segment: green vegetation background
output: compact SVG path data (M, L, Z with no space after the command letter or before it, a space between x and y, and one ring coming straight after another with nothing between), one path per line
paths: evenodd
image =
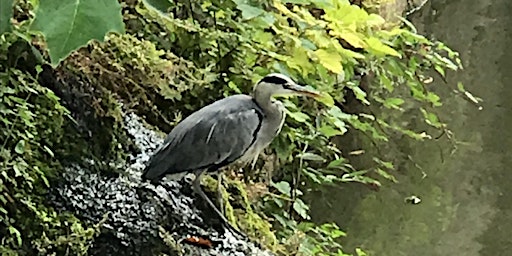
M429 87L432 77L443 78L448 70L462 69L457 54L440 42L430 40L418 34L406 19L397 24L390 24L372 10L373 5L355 4L348 1L313 0L263 1L238 0L186 1L101 1L101 5L95 0L70 1L2 0L0 18L0 250L3 255L84 255L101 228L101 224L84 222L68 212L58 213L51 207L45 196L67 164L94 158L98 164L93 167L100 173L117 172L107 163L124 162L129 153L130 141L123 129L122 118L125 112L133 112L145 117L147 124L168 133L176 123L199 107L225 96L237 93L249 93L254 83L270 71L283 73L324 93L324 99L318 102L299 102L293 98L283 101L288 110L287 125L255 169L245 176L246 183L230 181L243 191L243 200L252 203L252 208L236 210L229 216L266 247L281 255L345 255L338 238L345 235L335 223L311 223L308 203L303 199L306 192L346 182L359 182L377 188L385 179L395 183L393 162L373 149L388 142L390 136L404 135L419 141L432 138L429 133L438 130L450 133L436 114L436 108L442 107L441 99ZM357 153L377 152L369 158L374 160L363 169L351 165L342 147L336 144L336 138L348 132L366 139L368 147ZM400 116L405 111L412 111L430 127L425 131L408 130ZM78 101L55 96L68 90L86 95ZM44 71L53 72L63 83L48 80ZM453 89L469 94L460 83ZM355 254L364 255L359 249Z

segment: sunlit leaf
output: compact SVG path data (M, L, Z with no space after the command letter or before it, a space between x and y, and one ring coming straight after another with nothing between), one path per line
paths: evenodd
M368 49L377 53L379 53L383 55L388 55L395 56L401 58L401 54L399 53L394 49L389 46L384 44L378 39L374 37L370 37L366 39L367 46L368 44Z
M343 31L339 31L333 30L329 33L334 36L335 36L344 40L351 45L356 48L366 48L367 45L363 39L364 37L362 34L347 30Z
M341 73L343 69L341 63L342 60L340 55L336 52L323 49L320 49L314 52L317 57L319 62L327 69L336 74Z
M314 99L322 103L328 107L330 107L334 106L334 100L330 95L330 94L324 92L320 92L321 96L319 97L317 97Z
M379 26L384 24L385 23L385 19L379 15L378 14L370 13L366 21L366 23L370 26Z

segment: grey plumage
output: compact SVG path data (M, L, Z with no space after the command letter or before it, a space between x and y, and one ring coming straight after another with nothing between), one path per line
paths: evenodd
M261 151L270 144L272 140L280 131L285 118L285 110L281 102L274 100L272 96L287 95L303 95L317 97L317 93L298 85L289 78L281 74L271 74L266 76L257 83L252 96L244 95L234 95L215 102L200 109L183 120L171 131L161 147L157 149L151 158L142 176L144 178L156 182L168 174L195 172L196 178L193 184L194 190L208 202L225 223L234 231L240 234L237 230L230 226L225 218L200 188L200 177L204 171L215 171L234 162L246 163L250 161L254 161Z
M212 103L195 112L181 122L173 129L157 152L152 158L144 174L144 178L152 180L158 180L164 175L205 169L214 171L239 159L255 143L256 135L261 128L263 113L252 97L245 95L234 95Z

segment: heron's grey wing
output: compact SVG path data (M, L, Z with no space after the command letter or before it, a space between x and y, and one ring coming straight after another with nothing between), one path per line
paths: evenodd
M262 117L261 111L256 103L248 95L235 95L216 102L197 111L178 124L171 132L162 146L152 158L144 173L144 178L154 180L160 178L164 175L208 168L208 169L219 168L235 161L242 156L249 147L254 143L256 135L261 125Z

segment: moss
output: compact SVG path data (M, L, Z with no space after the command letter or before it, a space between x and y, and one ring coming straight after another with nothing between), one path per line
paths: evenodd
M225 215L232 225L239 228L248 235L252 241L256 241L265 247L272 250L276 249L278 245L277 239L272 230L272 227L269 221L261 217L252 207L253 203L249 199L247 192L247 186L241 180L224 179L228 189L221 185L221 192ZM218 181L210 176L204 179L205 184L209 191L215 191L216 194Z
M66 67L84 76L99 88L109 91L119 101L123 103L123 110L134 110L138 115L146 116L147 122L166 131L170 131L181 112L189 113L205 103L200 99L207 97L208 93L204 92L209 86L215 76L207 70L198 68L190 62L178 57L169 51L158 50L152 42L137 38L132 35L110 35L105 43L91 43L87 49L83 49L75 53L66 62Z
M2 143L0 151L0 164L2 171L0 178L0 237L0 254L5 255L41 255L70 253L74 255L81 255L85 254L95 232L93 228L87 226L69 213L58 213L48 206L45 197L53 178L62 168L62 164L56 156L65 144L73 141L66 141L67 135L63 128L69 120L68 116L69 112L60 102L59 96L44 86L35 78L36 62L31 50L22 55L8 54L26 49L28 44L13 34L6 34L0 40L0 57L0 69L0 139Z

